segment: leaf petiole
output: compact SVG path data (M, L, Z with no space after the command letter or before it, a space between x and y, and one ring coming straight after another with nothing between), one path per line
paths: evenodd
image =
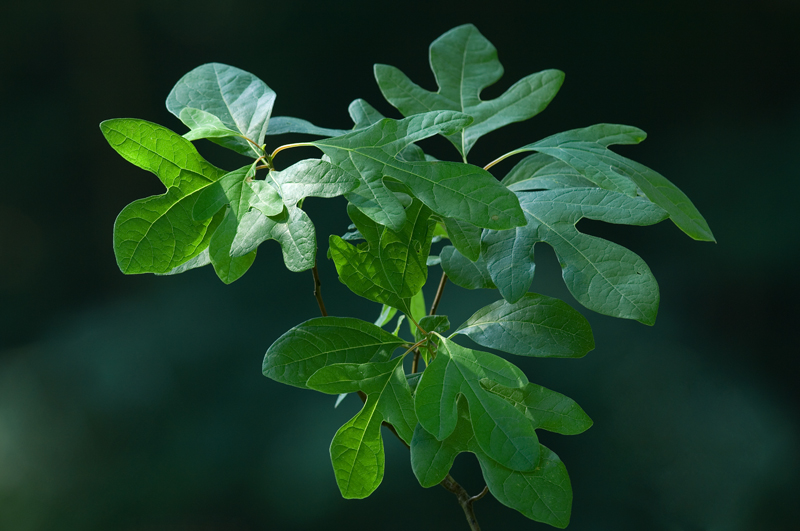
M316 145L308 142L300 142L302 143L297 143L282 145L275 149L269 157L270 163L278 153L283 150L292 148L297 147L302 147L306 146L313 147Z

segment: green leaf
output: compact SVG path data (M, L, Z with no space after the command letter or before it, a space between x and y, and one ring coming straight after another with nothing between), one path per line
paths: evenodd
M349 105L348 110L350 116L354 123L354 129L363 129L385 118L383 115L367 102L362 99L356 99Z
M420 425L416 427L411 445L411 456L412 470L423 487L430 487L438 484L445 478L458 454L467 451L475 454L480 464L485 481L492 495L503 504L518 511L530 519L565 529L569 522L572 502L572 492L566 468L557 455L544 446L539 444L539 459L536 467L530 471L515 471L501 465L486 454L477 442L465 401L460 398L458 410L458 423L452 434L443 441L438 440Z
M464 256L473 262L479 259L481 245L480 241L482 230L471 223L451 218L445 218L444 221L446 228L448 237L456 249Z
M246 182L253 194L250 198L250 207L259 211L266 216L278 216L284 211L284 202L277 190L271 183L265 180L260 180L256 181Z
M305 120L297 118L279 116L281 117L272 117L269 122L269 127L266 132L267 135L275 135L291 133L297 133L328 137L340 136L349 132L350 130L334 129L319 127Z
M238 136L241 134L230 129L218 118L214 115L201 110L188 107L181 109L179 119L192 130L188 133L184 134L183 137L191 141L206 138L220 138Z
M523 414L502 398L485 390L480 384L480 380L486 378L509 387L522 387L529 383L523 372L511 363L495 355L462 347L447 339L441 337L436 357L425 370L415 393L415 408L420 424L440 441L448 437L456 427L458 417L456 403L459 394L467 398L471 422L475 428L476 440L483 451L504 466L517 470L534 470L539 460L539 447L537 437L533 427Z
M324 366L339 363L365 363L371 361L380 362L387 361L394 350L404 344L403 340L370 323L352 318L330 317L321 317L312 319L294 327L277 339L269 348L265 356L262 369L264 375L279 382L302 388L307 388L306 383L310 376Z
M333 198L352 191L359 185L359 180L330 163L319 159L306 159L298 162L282 171L271 171L268 177L276 183L284 202L288 205L294 205L306 197Z
M243 256L253 251L263 242L269 240L275 240L280 244L285 265L290 271L299 272L313 268L316 258L316 236L313 223L303 210L295 206L285 208L281 215L275 216L266 216L259 210L253 209L243 215L235 237L231 245L230 255L234 257Z
M244 255L235 257L231 256L231 246L235 238L240 223L235 212L232 207L227 212L222 222L212 236L209 245L210 260L218 277L226 284L230 284L245 274L255 260L256 249Z
M374 323L375 325L380 327L384 326L390 322L397 312L397 309L384 304L382 307L381 313Z
M536 429L543 429L564 435L574 435L584 432L592 426L593 422L578 404L568 397L538 385L530 383L523 388L510 388L488 380L481 380L481 384L486 390L501 396L529 418Z
M517 192L528 221L527 225L511 231L483 231L482 250L492 279L506 300L513 303L521 299L529 289L534 273L533 251L535 242L546 242L554 248L562 267L562 275L570 292L582 305L601 314L637 320L646 324L654 324L659 301L658 285L649 268L640 257L623 247L603 239L580 233L574 225L583 217L613 223L635 225L649 225L665 219L666 212L649 201L598 188L569 188L539 192Z
M423 292L421 290L412 297L409 307L410 311L410 316L417 324L422 318L426 316L426 306ZM418 331L413 322L410 319L408 325L412 337L415 337ZM427 268L427 257L425 264Z
M138 200L125 207L116 219L114 229L114 250L118 265L124 274L167 273L202 253L208 245L214 227L211 219L197 221L192 218L192 210L200 192L223 176L225 172L204 160L189 141L168 129L153 123L132 119L115 119L102 122L100 127L109 144L128 161L155 174L167 188L167 193Z
M243 217L254 204L262 205L264 194L258 196L247 181L255 172L254 163L229 173L211 185L205 188L198 198L193 211L193 218L202 219L217 212L226 205L230 206L222 222L211 238L209 248L211 262L218 276L224 283L229 284L243 276L255 260L255 249L243 256L231 256L231 248ZM281 203L278 212L283 211L283 204Z
M401 203L385 185L385 178L393 179L405 185L421 202L440 215L460 219L481 227L500 229L510 228L525 223L515 196L489 173L478 167L461 163L420 161L412 163L397 157L411 143L441 133L451 133L459 130L470 122L470 118L462 113L447 111L440 111L413 116L399 121L384 119L365 129L352 132L341 137L313 142L330 157L332 163L360 180L361 186L346 196L348 200L376 222L398 231L403 224L405 216Z
M704 241L715 241L706 221L685 194L663 176L645 166L610 151L607 146L613 144L633 144L644 140L646 134L636 127L610 124L599 124L583 129L577 129L557 134L511 152L537 151L558 159L578 171L582 176L603 188L617 191L633 196L639 188L647 198L667 211L671 219L681 230L694 239Z
M474 117L473 123L462 131L447 137L465 158L478 138L505 125L529 119L543 110L555 96L563 82L564 74L557 70L548 70L527 76L516 83L497 99L484 101L479 98L482 90L498 81L503 73L503 68L498 60L496 48L471 23L450 30L434 41L430 47L430 64L439 88L437 92L429 92L414 83L398 69L387 65L375 65L375 76L383 96L405 116L436 110L456 110Z
M178 266L166 273L156 273L157 276L164 276L180 274L189 270L206 266L211 264L211 261L208 248L207 246L202 252L190 260Z
M573 187L591 187L595 184L586 179L576 170L564 162L544 153L536 153L524 158L500 181L511 190L517 191L534 190L543 190Z
M432 332L441 335L448 331L450 328L449 318L445 315L428 315L419 320L420 326L426 331L430 333ZM419 335L418 329L415 334ZM418 341L422 337L417 337Z
M383 442L380 431L381 423L385 421L390 423L403 440L410 444L416 420L411 392L402 368L403 356L393 360L381 363L349 363L328 365L320 369L309 378L307 384L310 388L330 394L347 393L362 391L367 397L363 408L359 413L338 430L331 443L330 452L337 483L344 498L366 498L381 484L384 471L384 461Z
M471 339L482 346L524 356L547 357L570 357L577 358L585 355L595 347L591 328L587 320L578 312L561 300L533 293L526 293L518 302L511 304L504 300L497 301L479 310L457 329L455 333L467 335Z
M426 260L429 253L435 222L430 219L430 210L416 199L406 211L406 222L399 232L374 222L353 205L348 205L348 214L366 241L356 247L335 235L330 236L330 255L334 262L341 281L355 293L370 300L397 308L407 314L412 315L411 300L421 289L427 278Z
M485 258L481 256L474 262L468 259L452 246L445 246L440 253L441 265L450 280L457 285L469 289L497 289L488 271Z
M169 94L166 104L168 110L183 121L182 112L185 108L199 109L217 117L225 127L251 140L260 146L263 142L276 95L266 84L254 75L234 67L218 63L209 63L196 68L181 78ZM262 154L259 149L243 138L239 137L209 138L215 142L239 153L256 158ZM191 119L186 125L191 128L194 123Z

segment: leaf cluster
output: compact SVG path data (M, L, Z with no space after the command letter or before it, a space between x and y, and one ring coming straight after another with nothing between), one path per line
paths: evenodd
M583 217L615 224L650 225L669 218L692 239L714 241L708 225L686 196L662 175L611 150L608 146L641 143L646 133L628 125L600 124L556 134L512 150L482 168L466 161L477 140L504 125L529 119L545 109L563 84L564 73L550 69L522 78L496 99L481 100L481 91L500 80L503 70L494 47L473 25L463 25L442 34L430 47L430 62L438 90L425 90L393 66L375 65L375 77L383 95L404 117L388 119L360 98L348 107L354 126L348 130L325 128L295 117L272 117L276 94L255 75L217 62L200 66L180 79L167 98L167 107L189 130L183 136L157 124L135 119L107 120L100 127L110 145L131 163L156 175L167 189L163 194L134 201L121 212L114 225L114 252L123 273L175 274L210 264L223 283L232 283L248 271L262 242L278 241L286 268L297 273L317 267L315 226L302 207L305 197L346 197L350 231L330 238L327 254L342 281L353 293L382 305L375 324L344 316L324 316L305 321L283 334L266 352L263 374L285 384L336 395L360 394L364 407L335 433L330 450L335 477L344 498L365 498L380 485L384 472L383 424L409 446L412 469L423 487L443 483L457 454L467 451L476 455L490 492L503 503L534 520L565 528L569 521L572 493L566 468L555 453L538 442L537 429L570 435L586 431L593 422L572 399L533 383L511 361L492 352L468 348L456 341L465 336L486 349L527 357L580 358L594 348L593 334L585 317L563 301L529 292L535 269L535 244L551 245L559 259L566 286L582 306L601 314L654 324L660 293L652 271L636 253L608 240L581 233L575 226ZM449 335L449 317L434 314L447 278L465 289L497 289L501 299L477 311ZM192 143L205 138L251 159L238 168L227 172L204 160ZM456 147L457 161L439 161L425 154L416 143L435 135L442 135ZM274 161L280 151L299 145L318 147L321 155L278 170ZM444 270L436 301L428 308L422 294L431 266ZM266 137L288 133L312 134L317 140L267 149ZM530 153L500 180L488 171L496 162L521 153ZM402 319L408 319L411 339L400 336ZM430 253L434 242L447 241L436 256ZM399 314L393 333L383 329Z

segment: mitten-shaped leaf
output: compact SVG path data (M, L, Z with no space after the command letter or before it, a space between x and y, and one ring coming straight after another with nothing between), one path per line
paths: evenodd
M399 231L377 224L352 204L348 205L348 214L366 242L355 246L335 235L330 236L330 255L334 262L341 281L355 293L370 300L394 307L412 316L411 298L419 293L427 278L427 267L426 262L430 249L435 223L430 217L430 209L415 199L405 212L405 222Z
M512 304L504 300L497 301L479 310L457 329L456 334L464 334L480 345L519 355L541 357L581 357L594 348L594 341L589 323L581 314L561 300L533 293L527 293L517 302Z
M222 219L195 220L192 216L193 207L201 191L222 177L226 173L204 160L190 142L168 129L153 123L132 119L115 119L101 122L101 130L111 146L128 161L155 174L168 189L165 194L138 200L125 207L116 219L114 229L114 250L119 267L125 274L150 273L167 273L202 253L208 245L214 229Z
M380 432L381 423L385 421L391 424L402 439L410 444L416 420L411 392L402 368L403 357L381 363L348 363L327 365L316 372L309 378L307 384L309 388L331 394L350 393L360 391L366 394L366 401L361 411L337 431L330 446L331 459L339 488L344 498L366 498L381 484L384 471L384 460L383 442Z
M461 129L471 121L470 117L462 113L449 111L437 111L414 116L401 120L384 119L365 129L355 131L340 137L317 141L313 143L331 158L331 162L358 179L362 185L345 197L375 222L399 230L406 218L401 203L384 184L384 179L389 178L403 183L411 193L432 210L440 215L459 219L480 227L500 229L510 228L524 223L524 217L513 194L485 170L468 164L436 161L409 161L399 156L408 145L439 133L452 133Z
M539 445L537 465L531 471L516 471L501 465L485 453L478 442L466 402L462 397L459 401L457 426L447 438L439 440L420 425L416 427L411 445L411 462L414 473L422 486L431 487L441 482L449 471L456 456L462 452L472 452L478 458L488 489L498 501L531 519L564 529L569 523L572 501L572 491L566 468L557 455L543 445Z
M370 323L353 318L322 317L312 319L294 327L277 339L269 348L264 358L262 370L264 375L279 382L298 387L307 388L306 382L312 374L328 364L382 362L389 359L393 351L405 342L401 339Z
M529 418L536 429L543 429L564 435L575 435L583 432L592 426L593 422L578 404L573 400L566 396L533 383L528 383L524 388L510 388L486 379L481 381L481 385L487 390L501 396Z
M502 95L492 100L480 100L481 90L499 81L504 69L498 60L496 48L470 23L452 29L435 40L430 47L430 63L439 88L438 92L431 92L415 84L397 68L385 65L375 65L375 77L385 98L405 116L436 110L456 110L472 116L474 121L462 131L446 136L465 158L479 137L508 124L529 119L543 110L555 96L563 82L564 74L557 70L548 70L527 76L516 83Z
M470 419L475 429L476 440L483 451L504 466L515 470L530 471L537 466L539 458L539 447L534 428L524 415L501 397L484 389L479 382L483 379L488 379L509 387L522 387L529 382L522 371L508 361L489 353L468 349L441 337L435 358L425 370L415 393L415 407L419 421L423 427L441 441L448 437L456 427L458 416L456 404L458 396L464 396L468 402Z
M228 129L242 136L208 137L213 141L237 152L255 158L262 154L258 147L241 137L246 137L260 146L263 142L276 95L262 80L252 74L234 67L218 63L209 63L196 68L185 75L178 81L168 96L166 103L167 109L191 128L198 127L197 117L182 112L187 108L198 109L214 116ZM202 120L199 125L208 125L208 120Z
M664 210L647 200L597 188L569 188L540 192L517 192L528 222L527 226L508 231L485 231L482 239L483 251L490 275L505 299L511 303L519 301L529 289L534 273L534 243L545 242L554 248L562 267L562 275L569 290L581 304L599 313L616 317L635 319L647 324L655 323L659 299L658 285L649 268L641 258L626 248L603 239L580 233L574 225L583 217L617 224L648 225L659 222L668 216Z

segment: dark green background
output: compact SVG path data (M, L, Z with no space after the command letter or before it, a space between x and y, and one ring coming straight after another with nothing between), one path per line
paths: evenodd
M126 163L104 142L97 123L112 117L138 117L184 131L162 102L180 76L202 63L218 60L255 73L279 94L274 114L298 116L328 127L350 127L346 107L353 98L364 97L389 116L399 116L381 97L370 71L376 61L397 66L426 88L435 88L426 60L431 40L456 25L472 21L498 49L507 74L483 96L495 97L523 75L557 67L568 74L560 94L541 116L484 137L470 155L480 165L508 150L562 130L604 122L637 125L650 134L646 143L618 150L666 175L689 195L713 228L719 244L693 242L668 222L644 228L581 224L581 229L622 242L646 259L660 282L663 300L655 328L591 314L598 347L583 360L517 360L531 380L571 396L592 416L596 425L580 437L541 436L570 470L575 497L571 530L796 530L800 432L798 428L798 214L800 131L800 6L796 1L648 3L503 2L457 3L180 1L76 2L30 0L0 9L0 87L2 171L0 194L0 530L227 531L273 529L466 529L462 514L449 492L419 487L409 468L406 449L388 436L386 481L367 501L344 501L337 491L326 450L333 434L358 408L350 397L335 411L332 397L282 386L259 375L263 352L284 330L317 314L310 275L285 272L276 243L264 244L249 275L226 288L208 268L172 278L121 275L111 252L111 229L116 214L132 200L163 191L156 178ZM331 313L375 319L374 306L347 293L325 257L327 234L346 230L343 201L309 200L306 208L317 225L324 290ZM448 285L440 310L457 323L496 297L494 292L471 292ZM484 529L544 529L487 497L476 506ZM537 246L537 276L532 290L573 301L563 288L554 254ZM453 474L473 493L483 488L474 458L460 456ZM199 149L215 164L234 169L239 161L202 142ZM454 155L442 141L424 145L439 156ZM282 163L314 152L295 150ZM497 167L498 177L513 166L511 161Z

